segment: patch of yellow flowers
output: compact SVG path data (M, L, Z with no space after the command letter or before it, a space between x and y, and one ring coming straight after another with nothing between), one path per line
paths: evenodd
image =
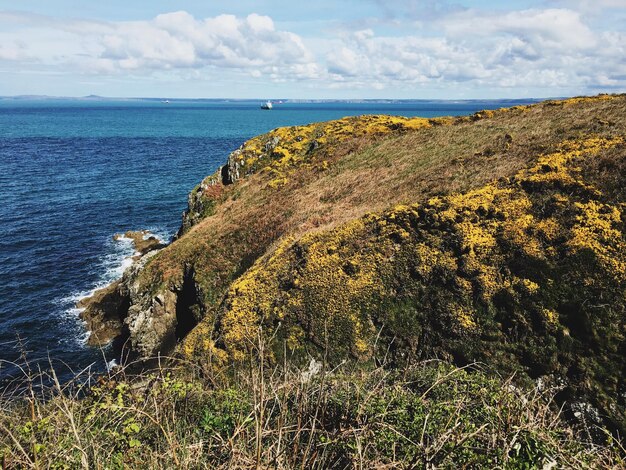
M377 330L368 312L382 299L392 296L407 272L398 273L397 258L412 259L413 269L427 290L430 280L446 273L469 298L476 296L489 303L499 289L512 289L532 297L543 288L532 280L502 274L497 267L505 254L514 249L525 256L544 260L555 256L557 239L572 253L586 250L596 257L609 274L626 277L626 246L619 228L622 220L621 208L591 200L582 203L573 198L572 188L577 187L594 197L600 193L585 182L577 162L592 157L602 150L625 143L621 136L611 139L592 137L581 140L564 142L555 152L540 156L535 165L503 183L494 183L466 193L434 198L422 205L399 205L381 214L370 214L327 232L305 234L301 239L285 239L275 251L256 262L251 269L233 283L228 294L220 330L226 354L234 360L243 360L250 351L261 323L270 329L285 328L288 348L302 347L306 339L322 347L329 337L354 357L368 357ZM479 328L479 321L466 303L451 301L447 307L459 330ZM554 206L567 209L543 217L533 196L539 187ZM559 314L548 308L541 308L541 313L547 325L556 325ZM373 118L365 127L379 131L383 121ZM572 211L576 213L574 218L563 215Z

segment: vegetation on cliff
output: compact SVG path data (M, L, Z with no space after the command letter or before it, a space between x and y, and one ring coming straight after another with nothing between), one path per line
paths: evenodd
M428 119L366 116L275 130L250 140L229 156L226 164L192 191L179 235L172 244L147 256L112 289L128 309L122 319L135 352L146 357L170 351L185 364L184 372L103 384L84 400L69 400L60 395L30 408L13 407L0 421L11 432L3 442L5 455L18 452L22 462L35 463L40 443L47 463L72 458L98 465L153 463L166 466L222 465L300 467L404 466L609 467L624 465L622 449L604 429L620 434L626 431L626 316L626 115L626 96L601 95L477 113L469 117ZM35 423L24 433L14 426L28 417L34 423L54 415L58 426L74 422L74 435L84 432L96 445L72 444L72 452L55 451L69 433L40 433ZM193 449L200 448L207 460L193 460ZM608 446L600 448L588 442L590 436ZM73 413L51 414L55 406Z
M222 302L232 283L265 253L271 252L283 237L298 237L308 232L323 230L357 219L369 212L380 212L396 205L426 202L431 197L476 189L500 178L509 177L533 164L540 154L555 150L560 143L592 131L601 136L619 128L622 97L599 97L579 102L548 102L533 106L478 113L471 117L428 120L409 120L413 126L400 125L390 118L349 118L316 127L334 129L340 124L361 129L358 136L328 139L324 145L315 145L320 139L313 126L306 126L308 134L292 149L286 137L282 147L275 137L287 131L280 129L254 139L255 143L233 153L220 171L204 180L192 193L179 238L150 261L133 282L137 294L131 298L136 318L151 318L152 322L136 322L136 334L131 335L135 349L146 355L155 355L161 345L153 339L152 331L165 329L176 322L176 311L159 312L172 291L179 297L186 282L193 284L195 295L184 299L193 312L192 324L202 319L205 339L216 339L221 334L212 327L219 326ZM274 152L275 147L288 148L294 165L281 166L281 184L274 185L276 174L271 165L282 160L286 151ZM243 154L251 162L244 171L239 163ZM260 149L255 157L246 154L250 148ZM289 130L299 135L306 133L297 128ZM386 125L367 125L372 120ZM190 318L182 310L178 316ZM152 338L144 344L142 337ZM371 134L362 129L375 129Z
M522 389L475 366L459 368L433 361L401 369L369 369L344 367L330 370L315 362L306 370L276 368L268 371L258 366L238 371L230 382L220 383L194 376L188 363L177 369L159 369L141 376L127 377L122 370L100 379L82 399L72 386L57 386L27 395L27 406L3 407L0 417L0 460L4 468L105 469L140 468L186 469L209 468L461 468L622 468L626 461L617 443L602 446L582 439L554 412L552 388Z
M205 319L183 340L182 353L216 367L248 360L259 324L273 343L270 359L319 357L325 350L336 363L345 359L368 360L383 353L393 366L436 356L461 365L480 360L523 381L540 378L568 384L559 396L573 415L580 406L617 429L626 430L623 373L626 367L624 348L624 277L625 273L623 148L626 135L620 116L624 97L602 96L485 113L470 118L418 121L417 131L399 130L401 136L381 136L379 127L364 144L362 136L345 147L335 141L327 153L313 154L278 187L271 185L276 172L260 173L225 189L219 203L225 215L241 207L247 190L264 199L264 215L246 205L245 215L274 222L262 228L257 220L230 226L238 236L251 230L250 236L232 252L240 264L224 265L223 277L212 277L209 289L198 268L197 284L218 301L201 301ZM219 209L180 239L182 245L225 230ZM435 150L432 145L462 127L465 139ZM426 186L432 176L430 164L450 176L438 187ZM354 171L361 174L371 164L377 171L342 191ZM151 266L165 272L158 262L181 262L175 243L171 252ZM214 253L207 246L194 264L201 267ZM459 154L455 144L471 147L470 155ZM334 193L328 206L321 205L330 186ZM271 247L250 252L260 240ZM229 200L230 187L239 192L234 203ZM429 139L415 144L415 138L427 132ZM332 162L322 171L312 162ZM274 142L275 133L258 139ZM312 188L321 190L311 204ZM391 207L373 213L365 208ZM322 214L323 223L308 225ZM287 198L299 200L297 210ZM415 145L407 153L407 140ZM258 148L258 142L244 148Z
M605 151L609 162L624 143L623 137L604 138L592 137L562 143L554 153L542 155L534 166L509 178L467 193L430 199L426 204L399 206L379 214L370 214L329 231L311 233L282 242L272 254L258 262L232 284L224 306L219 343L235 361L245 359L260 323L268 336L276 338L276 352L280 355L284 338L290 354L317 355L326 347L337 361L349 357L366 359L372 356L375 345L388 351L393 363L413 358L443 357L460 364L480 360L509 373L520 372L534 378L548 375L566 378L575 390L573 395L585 399L609 414L619 427L625 426L622 375L626 362L623 352L626 245L623 234L622 205L584 180L594 172L589 162Z

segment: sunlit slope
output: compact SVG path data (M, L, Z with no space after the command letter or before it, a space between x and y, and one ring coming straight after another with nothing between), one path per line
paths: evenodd
M503 176L509 176L530 163L541 151L556 147L561 140L579 135L583 128L610 131L617 123L601 124L607 119L619 120L624 99L620 97L607 99L602 97L579 102L557 102L484 113L465 118L428 120L378 117L387 124L371 126L372 117L353 118L327 123L332 128L347 123L352 131L358 126L358 133L320 145L316 136L325 134L325 123L301 127L281 128L245 143L241 158L249 148L261 148L282 134L291 135L299 150L290 146L288 138L278 149L262 150L247 158L255 163L240 171L240 180L235 184L223 184L220 173L209 177L189 196L196 204L192 207L204 209L204 214L188 214L185 220L187 228L194 215L193 236L180 238L152 261L142 277L147 280L154 275L164 284L180 275L187 258L198 259L197 270L212 278L211 284L227 283L251 264L250 257L254 258L263 253L271 242L286 234L299 233L347 221L370 211L382 210L399 203L410 203L427 200L430 196L467 190ZM223 264L232 262L239 266L233 271ZM365 133L363 128L375 128L375 133ZM410 125L397 125L408 120Z
M233 360L243 360L253 351L259 324L267 338L273 338L276 357L284 351L304 357L325 355L334 359L386 357L390 364L435 357L459 363L482 361L502 373L522 372L523 376L563 377L569 383L568 392L584 398L623 423L623 407L619 403L626 357L624 353L626 270L626 243L622 213L626 207L615 195L626 185L623 136L582 138L563 142L555 152L541 155L530 169L467 193L433 198L423 204L399 205L384 212L369 214L331 230L285 239L272 254L262 259L232 284L223 309L217 345ZM602 191L592 181L611 166L623 175ZM187 340L189 345L197 334L204 336L200 329Z
M624 370L624 221L624 96L598 96L481 113L470 117L427 120L369 116L276 130L253 139L232 154L225 168L202 182L190 196L190 205L179 239L150 260L134 279L130 314L131 338L138 350L148 354L159 347L160 318L169 318L183 342L180 350L190 357L217 365L245 360L253 351L260 325L273 343L272 357L326 355L334 360L384 358L391 363L436 356L462 363L479 360L506 372L518 371L520 377L557 376L569 383L565 393L588 401L623 426L622 377ZM158 340L145 340L149 328Z

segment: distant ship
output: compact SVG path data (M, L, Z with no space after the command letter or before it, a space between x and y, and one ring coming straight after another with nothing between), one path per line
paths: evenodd
M268 100L268 101L261 105L261 109L267 110L271 110L273 106L272 105L271 101Z

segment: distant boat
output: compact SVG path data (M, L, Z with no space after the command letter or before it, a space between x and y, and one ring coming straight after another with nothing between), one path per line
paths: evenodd
M170 102L170 101L166 99L167 100L162 101L162 103L167 104L171 103Z
M268 100L268 101L261 105L261 109L267 110L271 110L273 106L272 105L271 101Z

